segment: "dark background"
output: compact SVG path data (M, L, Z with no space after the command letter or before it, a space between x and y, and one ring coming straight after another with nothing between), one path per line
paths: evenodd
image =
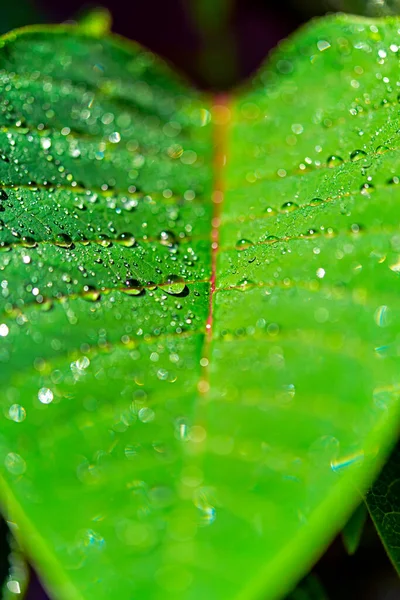
M139 42L165 58L190 79L194 85L207 90L229 90L242 82L254 72L276 44L311 17L335 10L347 10L364 14L385 13L395 10L396 0L388 0L383 6L373 0L280 0L273 2L266 0L225 0L226 10L217 16L218 0L102 0L101 5L108 8L112 14L114 31ZM385 553L372 524L368 520L358 550L352 558L346 554L341 539L337 538L313 570L326 590L326 598L330 600L400 600L400 582ZM15 0L0 9L0 30L6 31L11 28L35 22L59 22L78 18L84 11L99 5L75 0ZM0 522L0 585L7 575L9 550L6 540L6 525ZM33 571L26 600L46 600L46 595ZM202 4L208 8L208 12L198 8ZM299 600L305 596L296 596L294 600Z

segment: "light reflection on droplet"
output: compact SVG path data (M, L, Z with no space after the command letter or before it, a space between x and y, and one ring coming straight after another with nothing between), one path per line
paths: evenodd
M41 388L38 393L38 398L41 403L46 404L50 404L53 400L54 396L52 391L48 388Z

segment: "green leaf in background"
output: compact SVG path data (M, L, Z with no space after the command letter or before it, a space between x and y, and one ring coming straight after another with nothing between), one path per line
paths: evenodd
M293 592L287 596L286 600L329 600L319 580L315 575L311 574L302 581L299 584Z
M368 492L366 496L366 503L373 521L389 557L398 573L400 573L400 546L399 542L400 536L400 448L397 446L372 487Z
M338 17L315 22L286 42L248 88L230 99L202 97L183 84L151 54L114 36L99 40L86 27L31 28L4 36L0 53L1 244L0 369L2 424L0 437L1 493L7 516L55 599L175 600L277 598L288 593L347 520L359 497L355 487L369 482L398 430L399 360L398 356L400 239L397 222L400 177L398 79L399 22Z
M364 527L368 512L364 503L361 503L354 512L342 530L342 540L348 554L353 555L358 548L360 542Z

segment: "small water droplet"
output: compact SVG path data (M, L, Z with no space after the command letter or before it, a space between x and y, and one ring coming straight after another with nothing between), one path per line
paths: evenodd
M251 280L247 278L244 278L239 281L238 282L235 287L236 287L241 291L245 291L250 288L253 287L254 287L255 283Z
M369 183L365 183L361 185L360 189L360 193L364 196L369 196L374 190L375 189L373 185Z
M23 458L18 454L13 452L9 452L5 457L4 464L7 470L14 475L21 475L25 472L26 468L26 464Z

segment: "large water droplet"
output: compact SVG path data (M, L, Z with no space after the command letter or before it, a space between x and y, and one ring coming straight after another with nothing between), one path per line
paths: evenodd
M123 232L117 237L116 242L117 243L125 247L129 248L134 246L136 242L135 238L131 233L127 232Z
M240 251L244 250L252 246L253 246L253 242L247 239L243 238L239 240L238 240L235 245L236 249Z
M54 241L55 245L62 248L68 249L72 247L73 246L73 242L71 237L67 234L63 233L58 233Z
M173 247L177 245L177 239L175 235L172 231L166 230L164 230L160 233L159 238L160 244L161 244L167 247Z
M178 295L182 294L186 291L189 291L183 279L176 275L173 274L168 276L167 283L163 288L165 292L171 295Z
M21 245L26 248L35 248L37 245L36 241L31 237L29 236L24 236L21 241Z
M299 207L296 203L289 201L282 204L281 209L283 211L287 213L292 212L299 208Z
M360 149L355 149L350 155L350 159L352 162L356 162L363 159L367 156L367 153L364 151Z
M336 155L332 155L328 157L327 161L327 165L329 168L333 168L338 166L342 164L344 162L342 158L340 156Z
M122 291L126 294L129 295L133 296L137 296L143 293L143 286L138 280L129 278L125 282L125 286Z
M95 288L94 287L89 285L85 285L82 294L81 292L81 297L85 300L91 302L95 302L99 300L101 295L100 291Z

